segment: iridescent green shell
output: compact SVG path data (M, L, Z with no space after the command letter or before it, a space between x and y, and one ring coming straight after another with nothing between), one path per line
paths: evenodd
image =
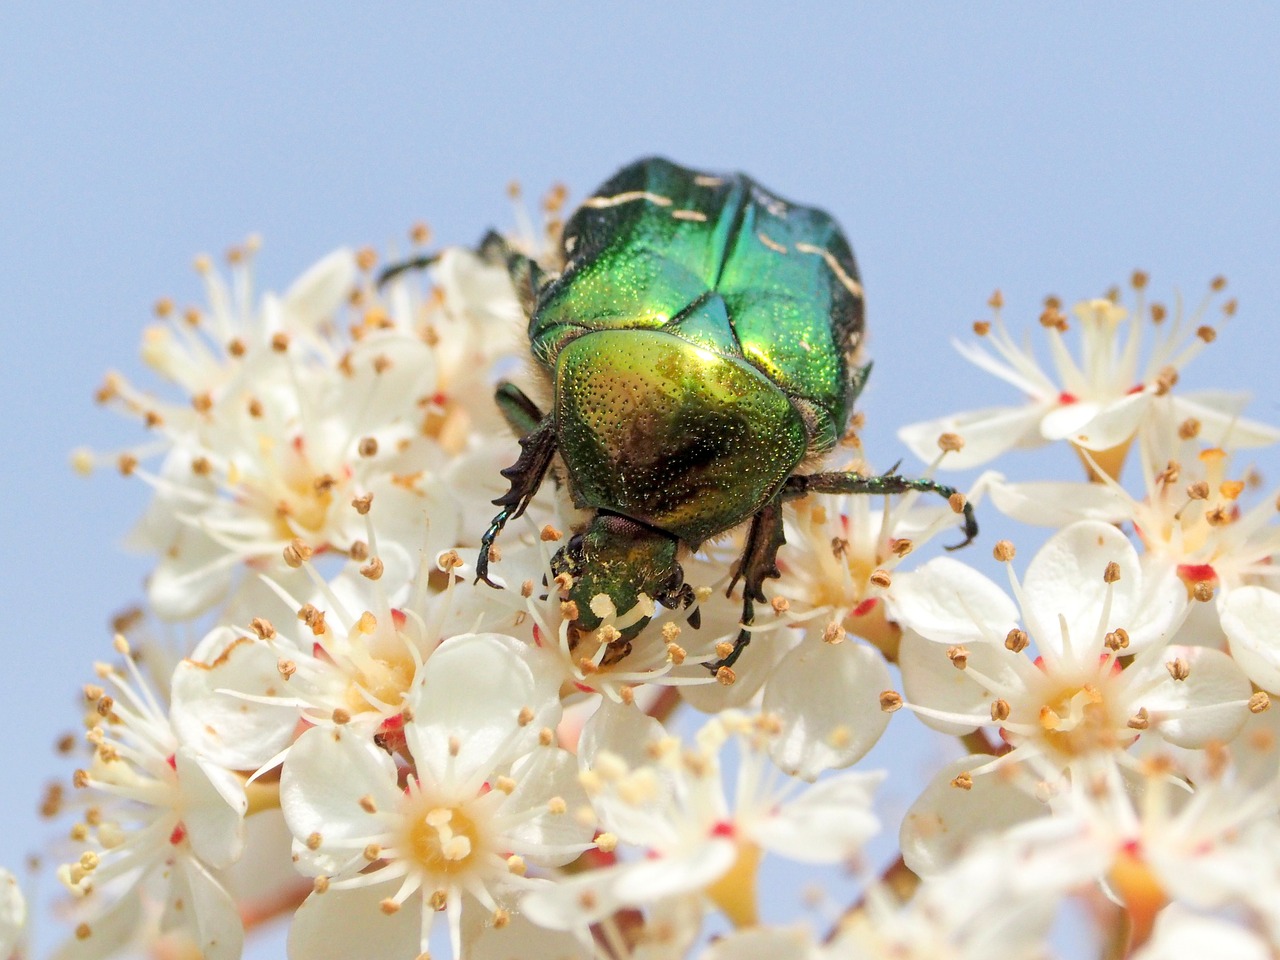
M578 504L631 517L695 544L753 516L807 456L829 449L844 431L861 380L852 360L862 334L862 296L853 255L840 229L826 213L779 199L745 175L712 176L651 157L624 168L584 202L565 226L563 274L541 289L528 330L534 356L554 380L557 445Z

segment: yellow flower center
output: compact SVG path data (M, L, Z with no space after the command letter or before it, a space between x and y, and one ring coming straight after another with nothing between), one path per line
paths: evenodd
M480 832L474 820L460 807L440 806L425 802L421 810L409 818L408 837L406 847L409 854L425 872L439 876L452 876L467 870L475 861L480 849Z

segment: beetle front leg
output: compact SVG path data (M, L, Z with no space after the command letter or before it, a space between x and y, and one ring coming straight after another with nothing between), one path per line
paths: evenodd
M495 402L504 418L518 438L534 433L545 418L538 406L517 386L509 381L501 381L495 392Z
M831 472L809 475L794 475L786 480L782 489L782 498L786 500L796 499L812 493L890 495L905 493L911 491L932 492L949 499L959 493L956 489L929 479L906 478L892 473L873 476L868 476L850 472ZM978 535L978 526L971 502L965 501L962 509L965 539L960 543L944 547L949 551L959 549L971 543Z
M743 580L743 610L740 629L731 652L722 659L707 666L713 673L724 667L732 667L751 640L750 628L754 622L754 606L757 601L762 603L768 601L762 589L765 580L778 578L782 575L776 564L778 550L785 542L781 496L770 501L753 517L747 538L747 542L726 593L730 596L739 579Z
M492 502L501 508L482 538L476 569L476 581L482 580L490 586L498 587L487 577L490 554L496 539L508 520L521 516L540 486L556 449L556 439L553 420L548 415L535 428L520 439L521 453L515 464L501 471L501 475L510 481L510 490Z

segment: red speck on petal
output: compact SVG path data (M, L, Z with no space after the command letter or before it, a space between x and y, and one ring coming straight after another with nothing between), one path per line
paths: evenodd
M850 614L855 617L861 617L870 613L875 607L879 601L879 598L869 598L862 601L855 606Z
M295 451L301 453L304 447L304 437L300 434L293 438L291 445Z
M482 784L478 792L478 796L483 796L490 792L492 788L491 784L487 781L482 783Z
M1073 394L1064 391L1059 394L1057 401L1059 405L1069 405L1078 402L1078 398Z
M1216 582L1217 576L1213 566L1209 564L1180 564L1177 569L1180 578L1185 582L1193 583L1206 582L1211 583Z
M543 638L542 633L538 625L533 625L533 637L536 646L541 647L543 646Z
M374 743L389 753L397 753L407 749L407 742L404 731L403 715L397 714L385 718L379 726L374 735Z
M176 771L176 754L171 754L166 758L166 762L172 769Z
M1131 395L1143 392L1146 387L1142 384L1137 384L1130 388L1127 392L1128 395Z
M1044 671L1045 667L1044 660L1042 656L1037 656L1033 662L1034 666Z
M708 834L713 837L722 837L732 839L736 836L736 827L731 821L720 821L715 824Z
M442 407L446 405L448 400L447 394L442 391L438 391L431 397L431 401L434 405Z
M580 691L586 693L593 693L597 692L594 688L588 685L575 681L574 686Z
M393 608L391 613L393 624L396 630L402 630L407 620L405 613L399 609Z
M180 822L173 830L170 835L169 840L171 845L176 846L182 843L186 837L186 833L185 826Z
M1142 850L1140 841L1136 839L1132 839L1125 842L1122 847L1123 852L1137 859L1141 859L1141 854Z

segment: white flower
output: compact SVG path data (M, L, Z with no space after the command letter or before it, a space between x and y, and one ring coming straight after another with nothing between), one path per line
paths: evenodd
M1207 957L1229 957L1233 960L1271 960L1274 954L1266 941L1255 932L1224 918L1198 915L1174 903L1162 912L1155 923L1154 937L1131 955L1134 960L1203 960Z
M753 718L728 710L703 725L695 746L687 747L665 733L661 725L632 708L605 702L584 730L579 753L584 783L604 832L596 841L606 850L619 843L643 850L643 860L622 862L525 895L521 909L536 922L555 929L582 929L624 907L648 904L666 897L703 895L720 907L737 926L756 922L755 875L761 856L767 851L805 863L840 863L855 855L879 825L871 810L872 793L883 774L848 773L826 779L793 798L796 782L783 784L768 758L777 723L766 715ZM720 754L728 741L739 747L733 786L727 783Z
M182 744L128 655L128 646L119 638L117 648L124 656L133 680L104 665L98 672L116 690L113 697L96 685L85 689L99 721L88 734L95 751L92 766L75 774L75 785L101 795L72 836L91 844L76 862L59 868L59 877L71 891L81 896L114 895L114 902L77 928L77 939L62 951L66 957L99 957L125 945L140 919L140 904L153 890L165 905L161 929L182 929L210 960L234 960L239 957L244 934L235 904L211 871L232 864L241 854L248 801L242 779Z
M1062 334L1071 327L1056 298L1049 298L1039 322L1047 335L1055 373L1048 373L1039 365L1029 347L1020 347L1004 325L999 311L1003 298L992 297L993 321L975 324L975 331L990 343L998 357L980 347L955 344L965 358L1020 390L1029 397L1026 405L975 410L905 427L898 435L922 460L933 461L937 455L937 438L944 433L960 434L965 448L942 459L947 468L960 469L984 464L1009 449L1063 440L1089 452L1101 472L1117 478L1129 443L1163 403L1172 407L1174 420L1196 419L1210 442L1223 442L1229 437L1236 446L1258 446L1280 439L1276 430L1238 418L1247 397L1220 392L1171 394L1183 367L1216 337L1214 329L1203 322L1211 301L1209 296L1187 316L1179 303L1170 322L1163 307L1145 302L1146 275L1134 273L1136 301L1132 314L1112 298L1080 302L1072 309L1082 337L1079 359L1072 356ZM1140 359L1142 332L1149 321L1158 338L1144 363ZM1234 299L1222 307L1226 318L1235 313ZM1212 292L1221 290L1225 282L1215 279Z
M278 627L264 618L255 618L249 629L215 628L176 669L173 679L174 723L179 732L207 755L234 769L254 770L278 765L293 738L298 720L317 726L346 725L394 749L404 746L403 717L425 661L447 635L458 591L472 588L458 585L449 573L443 592L429 592L429 574L442 571L435 563L421 563L412 588L395 607L380 580L370 580L349 566L330 584L318 578L315 603L286 599L298 615ZM456 555L444 554L449 572Z
M411 704L413 719L403 729L413 767L403 772L393 758L356 730L338 726L312 729L302 735L287 754L281 781L282 807L294 836L298 869L317 878L316 888L298 913L290 937L290 956L304 958L416 957L426 950L433 918L440 909L447 913L455 955L461 956L461 919L465 899L474 898L496 923L505 922L513 895L539 882L524 875L526 866L564 864L587 848L592 829L575 815L587 802L577 784L572 756L555 745L552 729L560 713L554 677L540 670L525 645L494 633L450 638L425 664Z
M1037 776L1047 769L1083 771L1098 763L1124 762L1124 750L1139 737L1157 737L1180 746L1202 746L1212 740L1229 740L1243 726L1252 702L1248 681L1227 655L1205 647L1166 647L1188 608L1185 589L1172 570L1145 573L1130 542L1111 525L1086 520L1057 533L1036 555L1020 583L1009 568L1016 603L983 576L946 557L931 562L898 583L899 617L907 627L900 658L908 704L929 725L958 734L993 723L1013 750L970 774L1035 759ZM1040 655L1033 661L1029 647L1033 641Z

